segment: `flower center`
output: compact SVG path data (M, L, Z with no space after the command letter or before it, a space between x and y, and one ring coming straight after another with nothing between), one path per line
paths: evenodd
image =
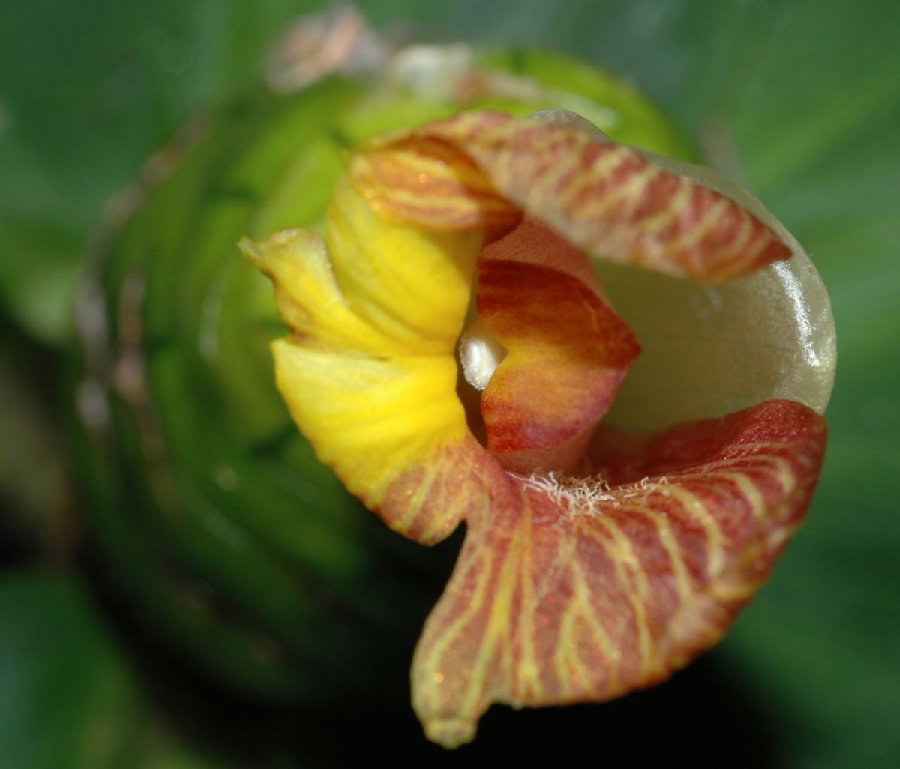
M471 433L481 445L487 448L487 432L481 409L481 395L489 383L495 371L507 354L507 350L491 333L484 322L472 314L458 341L457 348L458 377L457 384L457 394L465 410L467 423Z
M462 373L466 382L478 391L482 391L486 388L496 369L506 356L507 350L490 332L485 324L477 316L463 332L458 343L458 358Z

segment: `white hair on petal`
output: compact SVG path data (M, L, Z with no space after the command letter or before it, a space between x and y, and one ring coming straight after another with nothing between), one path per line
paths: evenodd
M526 488L539 491L546 495L557 504L578 515L595 516L601 514L600 503L617 504L644 495L660 486L668 484L667 476L647 477L633 483L612 485L600 476L575 477L551 473L533 473L528 476L515 475Z

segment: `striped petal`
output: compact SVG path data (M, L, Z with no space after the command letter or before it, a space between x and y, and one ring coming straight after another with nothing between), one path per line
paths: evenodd
M775 260L789 258L790 251L777 234L738 203L683 176L662 170L636 149L599 140L576 127L513 118L501 113L483 111L465 113L374 144L355 155L350 169L357 184L366 190L370 202L386 216L436 229L483 227L487 221L497 227L513 226L515 208L538 219L577 246L597 256L628 265L709 281L720 281L748 274ZM442 169L439 173L422 172L421 154L443 142L440 153L428 157ZM491 217L475 213L480 204L460 200L469 189L477 189L480 201L489 201ZM457 185L446 184L447 178L459 178ZM472 171L475 166L489 183Z
M603 700L661 680L719 639L736 613L768 576L774 561L804 513L820 468L825 439L825 424L817 414L795 402L773 401L728 417L683 425L650 438L623 440L621 435L601 434L592 449L596 480L572 480L550 476L520 477L509 475L492 489L494 503L489 513L471 516L464 548L448 587L428 621L415 655L413 672L414 704L430 738L450 747L472 739L478 718L492 701L527 706Z
M354 156L351 163L351 171L355 182L378 211L399 220L417 224L433 231L479 229L488 227L507 228L522 218L520 209L500 194L482 170L456 148L442 141L414 134L376 143Z

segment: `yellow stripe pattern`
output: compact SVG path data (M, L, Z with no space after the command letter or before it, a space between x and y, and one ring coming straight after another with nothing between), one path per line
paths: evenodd
M587 252L619 263L709 281L722 281L750 273L775 260L790 257L790 251L775 232L730 198L656 166L635 149L601 141L575 128L517 119L500 112L469 112L392 137L382 138L354 155L350 173L378 211L387 216L438 230L512 226L520 211L543 222ZM426 163L419 149L426 143L441 150Z
M414 704L430 738L451 747L473 738L478 719L492 701L527 706L605 699L660 681L720 638L737 611L765 580L777 556L804 513L821 461L825 435L822 419L799 403L776 400L724 419L673 428L629 472L652 473L639 479L595 486L594 498L560 489L551 494L545 479L499 476L492 487L495 503L486 514L470 514L466 541L452 579L429 620L415 655L413 672ZM671 461L671 447L684 444L705 449L702 458L686 453L680 465ZM666 474L653 475L655 452L670 453ZM611 455L609 469L614 475L617 458ZM761 424L768 434L759 441Z

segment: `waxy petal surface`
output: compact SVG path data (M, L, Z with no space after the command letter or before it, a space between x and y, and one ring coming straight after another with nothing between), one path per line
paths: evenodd
M538 219L588 253L624 264L709 281L720 281L748 274L775 260L787 258L792 254L774 231L728 197L657 167L636 149L603 141L575 128L519 119L500 113L483 111L464 113L379 142L354 156L350 169L356 183L365 190L373 206L387 216L437 230L484 226L484 220L471 213L477 207L463 198L474 182L449 185L443 181L455 173L470 180L473 162L490 182L480 194L491 201L496 226L511 226L512 218L503 218L501 200ZM457 152L443 151L439 162L447 167L433 177L417 171L420 161L411 148L432 147L437 139ZM382 160L391 156L389 175ZM446 211L463 211L459 216L447 217Z
M486 428L488 449L506 468L517 472L568 471L580 460L594 428L609 406L639 347L631 331L601 295L589 263L583 253L541 225L528 219L506 236L487 247L478 263L477 311L482 322L508 351L482 395L481 410Z
M774 401L719 419L681 425L655 437L631 442L623 455L601 435L593 458L621 480L585 482L545 477L525 478L510 476L492 491L494 503L488 516L471 516L463 551L445 593L428 621L416 653L413 672L414 704L430 738L449 746L472 739L477 720L492 701L524 706L603 700L661 680L719 639L736 613L768 575L774 561L804 513L820 468L825 439L824 421L810 409L791 401Z

